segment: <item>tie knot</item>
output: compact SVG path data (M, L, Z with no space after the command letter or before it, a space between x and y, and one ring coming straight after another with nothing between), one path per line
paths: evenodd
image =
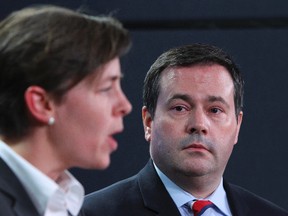
M208 208L214 205L213 204L211 201L207 200L197 200L193 202L192 205L192 210L194 214L194 216L196 216L200 215Z

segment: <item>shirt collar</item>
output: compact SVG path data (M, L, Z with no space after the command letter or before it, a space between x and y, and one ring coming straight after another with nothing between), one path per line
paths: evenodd
M84 197L84 188L68 171L64 171L60 176L57 183L43 173L19 155L12 150L7 144L0 140L0 156L6 163L18 178L27 192L38 211L42 216L47 208L51 208L51 206L59 206L56 208L64 208L65 212L69 210L72 215L77 215L82 205ZM59 197L58 199L55 197Z
M158 175L163 183L168 192L172 198L174 202L178 208L185 204L186 203L196 198L192 196L192 195L185 191L169 179L154 163L154 166Z
M84 190L81 184L67 171L64 171L57 181L57 188L51 196L49 197L47 206L46 211L48 215L55 215L52 213L57 212L65 212L68 210L73 215L78 215L79 212L83 202L84 196Z
M230 209L228 202L227 196L225 191L224 189L223 182L223 178L221 178L221 181L219 185L215 191L209 196L206 198L204 199L207 199L214 203L221 211L227 215L232 215Z
M172 181L157 167L155 163L154 162L154 166L158 175L163 183L166 189L176 205L179 208L188 202L197 198L192 195L181 188ZM221 181L219 185L215 191L209 196L204 199L208 199L216 205L221 211L227 215L231 215L231 214L227 198L226 193L223 186L223 178L221 178Z

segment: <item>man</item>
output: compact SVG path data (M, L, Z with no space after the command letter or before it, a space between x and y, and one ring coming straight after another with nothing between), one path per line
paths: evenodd
M239 132L243 116L242 108L243 102L243 81L239 70L229 56L220 49L209 45L195 44L172 49L161 55L151 67L147 74L144 84L144 105L142 112L145 138L150 144L150 153L152 160L136 175L97 192L88 195L84 203L85 216L100 215L110 216L115 215L136 216L161 215L165 216L188 215L231 215L235 216L266 215L273 216L288 215L286 211L267 201L237 186L231 184L223 180L222 176L234 146L237 142Z
M113 136L123 130L123 117L131 111L131 105L122 91L120 84L121 74L119 57L130 47L130 38L128 33L117 20L110 17L94 17L56 6L40 6L27 8L13 13L0 23L0 174L0 216L7 216L16 215L20 216L55 215L60 216L79 215L84 197L84 191L82 185L66 170L72 167L103 169L110 164L110 155L117 147L117 143Z

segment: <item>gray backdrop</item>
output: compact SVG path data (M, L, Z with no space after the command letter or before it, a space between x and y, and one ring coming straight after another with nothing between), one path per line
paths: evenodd
M131 32L133 39L133 46L128 55L123 58L122 67L125 77L122 84L125 92L133 105L133 112L125 120L125 132L118 136L119 148L112 156L112 165L105 171L92 171L75 169L71 170L83 184L87 193L91 192L134 174L145 165L149 157L148 144L144 139L141 119L142 95L142 85L145 74L156 58L164 51L175 46L197 42L210 43L221 47L233 56L244 74L245 84L244 120L240 134L240 137L225 173L225 178L234 183L242 186L288 209L287 187L288 177L287 167L288 161L288 143L286 137L288 133L288 104L287 100L288 86L288 0L263 0L259 1L245 0L238 1L234 0L137 0L81 0L45 0L33 1L17 0L0 0L0 19L12 11L28 5L40 3L49 3L68 7L74 9L81 7L88 9L93 15L111 13L123 22Z

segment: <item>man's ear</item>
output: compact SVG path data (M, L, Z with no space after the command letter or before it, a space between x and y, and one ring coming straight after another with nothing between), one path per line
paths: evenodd
M150 142L151 140L151 131L152 131L151 129L153 120L152 119L151 115L147 109L146 105L145 107L144 105L142 108L142 118L144 130L145 136L146 141Z
M238 141L238 138L240 130L240 129L242 122L243 117L243 113L244 112L240 111L237 117L237 125L236 134L234 142L235 145Z
M35 120L43 123L46 124L48 123L50 117L53 116L53 111L52 107L53 107L50 99L46 91L42 88L38 86L30 86L25 92L25 100L27 108L31 115Z

